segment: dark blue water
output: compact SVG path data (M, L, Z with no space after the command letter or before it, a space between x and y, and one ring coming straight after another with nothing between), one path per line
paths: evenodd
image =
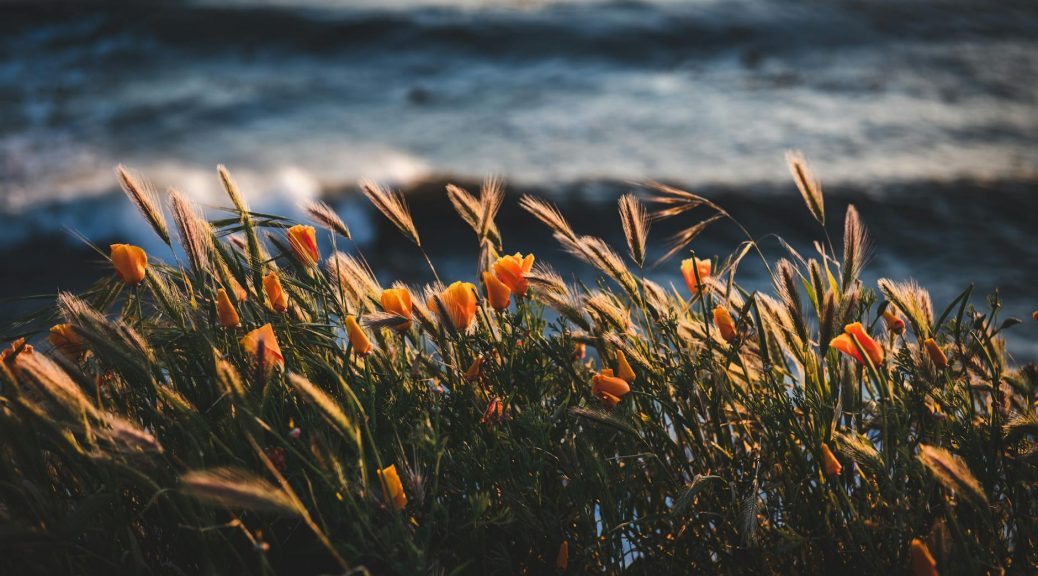
M951 298L971 279L1004 289L1013 312L1022 317L1038 304L1037 182L1038 178L1038 2L751 0L624 1L328 0L213 0L204 2L56 3L0 3L0 249L18 259L26 243L43 233L65 238L70 227L99 242L117 239L154 247L154 239L117 193L111 167L120 162L142 171L160 187L175 186L205 203L223 203L213 166L228 164L258 209L294 211L301 201L351 188L359 178L374 178L408 188L440 177L477 178L493 173L528 191L585 201L596 222L612 221L612 202L630 180L661 179L695 190L713 190L742 207L741 220L761 235L776 225L789 235L809 236L782 157L787 148L803 148L837 205L854 200L880 230L873 274L916 278ZM360 205L347 200L351 224L371 245L385 245L380 227ZM1014 350L1038 358L1035 329L1026 325ZM727 252L721 232L708 250ZM7 270L26 270L26 264L7 259ZM57 282L42 273L44 291Z

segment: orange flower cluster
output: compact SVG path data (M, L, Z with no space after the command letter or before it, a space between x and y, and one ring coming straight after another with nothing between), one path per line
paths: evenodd
M532 268L534 261L534 255L530 254L524 256L518 252L513 255L508 255L498 258L493 267L493 272L487 270L483 274L483 280L489 302L495 310L502 311L508 308L511 295L524 296L528 293L529 283L527 276Z

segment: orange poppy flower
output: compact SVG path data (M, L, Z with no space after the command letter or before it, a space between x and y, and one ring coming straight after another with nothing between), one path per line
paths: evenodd
M615 376L611 369L603 369L600 373L594 376L592 382L592 393L599 397L602 401L611 407L617 405L624 395L630 392L630 388L627 382L619 377Z
M439 295L439 299L448 317L444 321L450 321L454 328L462 331L468 328L474 318L477 308L477 295L476 288L472 283L454 282ZM441 308L431 298L428 304L430 309L439 313Z
M615 374L618 377L628 384L634 383L636 376L631 366L627 360L625 354L621 351L617 351L617 368Z
M564 571L568 568L569 552L569 545L567 540L564 540L559 547L556 558L556 568L560 571Z
M83 341L82 337L74 330L70 324L59 324L50 328L48 336L48 341L56 350L70 358L74 359L81 354Z
M883 313L883 317L887 330L894 334L903 334L905 330L905 322L897 311L893 306L888 306Z
M396 510L401 510L407 505L407 497L404 491L400 478L394 464L382 469L377 471L378 476L381 484L384 496L387 500L391 502Z
M124 283L131 285L138 285L144 280L148 261L147 255L142 248L127 244L112 244L110 248L110 257L117 274Z
M722 337L725 341L730 342L736 339L737 335L736 325L727 309L720 305L714 308L713 315L714 322Z
M288 307L288 295L284 290L276 271L270 271L263 279L263 288L268 300L268 304L273 311L280 313L287 311Z
M302 225L295 225L288 229L287 234L290 246L298 259L305 267L312 267L316 265L320 258L316 238L315 230L312 226Z
M834 477L840 475L842 471L842 465L833 453L827 444L823 443L821 448L822 456L822 462L825 473L828 476Z
M349 314L345 320L345 325L349 339L355 353L361 356L365 356L372 351L373 346L354 316Z
M524 258L518 251L516 254L503 256L497 260L493 267L498 280L509 288L512 292L519 296L525 296L528 289L528 282L525 276L531 271L534 261L534 255L529 254Z
M710 260L704 259L689 258L681 261L681 272L683 277L690 292L693 296L698 293L698 289L695 272L698 269L700 280L704 281L710 276L712 269L712 264Z
M482 274L488 299L495 310L500 311L506 310L509 307L511 292L510 288L502 282L491 272L486 271Z
M394 327L399 333L407 332L411 326L411 322L413 306L410 292L405 288L394 288L384 290L379 298L384 311L397 314L408 319L408 321Z
M284 367L284 359L272 327L269 323L248 333L240 340L241 344L247 353L253 356L257 361L261 362L264 368L268 369L276 365ZM261 347L263 356L259 357Z
M221 287L217 293L217 300L216 305L218 322L220 326L227 327L239 326L240 322L240 318L226 291Z
M830 342L830 346L853 357L863 364L864 360L858 352L855 342L856 341L875 365L882 364L884 357L883 347L869 336L860 322L856 322L845 326L845 333L838 336Z
M947 358L941 347L937 344L933 338L928 338L923 342L923 346L929 358L938 369L943 369L947 367Z
M936 568L936 562L925 543L916 537L911 541L910 550L910 559L913 576L938 576L938 572Z

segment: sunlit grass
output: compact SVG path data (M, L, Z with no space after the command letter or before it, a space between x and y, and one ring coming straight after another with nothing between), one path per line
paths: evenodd
M321 230L251 211L225 168L218 172L230 198L229 217L208 222L185 196L172 193L171 210L184 261L117 244L108 252L114 271L79 296L64 292L35 322L57 317L45 347L13 342L0 361L0 548L12 573L347 573L615 573L909 573L1029 573L1036 565L1036 369L1007 366L998 295L975 308L970 289L935 309L926 290L907 279L859 280L870 251L869 234L854 208L847 210L841 248L827 235L823 193L801 156L792 154L791 171L820 232L815 252L769 262L751 235L728 256L689 253L696 236L710 225L741 225L707 198L659 184L618 200L628 259L600 238L578 234L554 205L528 196L518 204L549 227L562 246L602 274L593 285L571 284L534 256L522 253L523 239L503 237L493 219L506 205L499 180L488 180L478 196L451 185L446 193L481 249L470 276L425 286L381 286L343 220L325 204L307 210ZM363 191L433 268L403 197L373 183L363 183ZM164 243L173 244L158 198L140 178L119 167L120 183ZM663 217L688 220L656 263L647 262L650 223ZM738 266L756 258L772 272L774 290L764 294L739 287ZM665 288L643 274L651 265L680 269L685 285ZM320 254L316 234L328 234L335 253Z

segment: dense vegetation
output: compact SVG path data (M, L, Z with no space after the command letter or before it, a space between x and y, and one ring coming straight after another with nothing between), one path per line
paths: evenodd
M619 200L628 261L599 238L579 235L550 203L526 196L519 204L546 224L563 246L602 273L596 285L572 284L530 256L497 256L523 244L501 236L493 221L504 199L499 182L488 181L478 196L450 186L447 194L482 250L469 282L382 288L343 223L327 205L314 204L308 212L341 251L321 255L313 228L251 211L226 170L218 170L231 202L224 219L206 221L188 199L171 190L169 203L181 249L164 262L128 244L101 251L116 271L80 295L61 293L54 305L23 326L50 325L49 345L12 342L0 362L0 545L9 573L522 573L929 574L1030 573L1038 568L1038 466L1035 368L1006 365L998 296L976 308L970 290L934 309L926 290L905 279L883 279L873 288L859 279L869 251L868 234L853 207L846 214L840 252L828 237L822 191L799 156L789 159L796 184L820 228L816 252L768 263L751 237L727 256L682 261L685 286L665 288L645 278L647 229L655 218L687 218L691 224L668 246L666 257L688 252L694 237L710 224L739 226L721 207L694 194L653 183L642 197L659 207L651 215L634 194ZM361 189L423 256L422 240L401 197L368 182ZM119 169L123 188L164 243L173 245L164 212L141 178ZM771 295L740 288L737 269L748 258L759 259L773 274Z

